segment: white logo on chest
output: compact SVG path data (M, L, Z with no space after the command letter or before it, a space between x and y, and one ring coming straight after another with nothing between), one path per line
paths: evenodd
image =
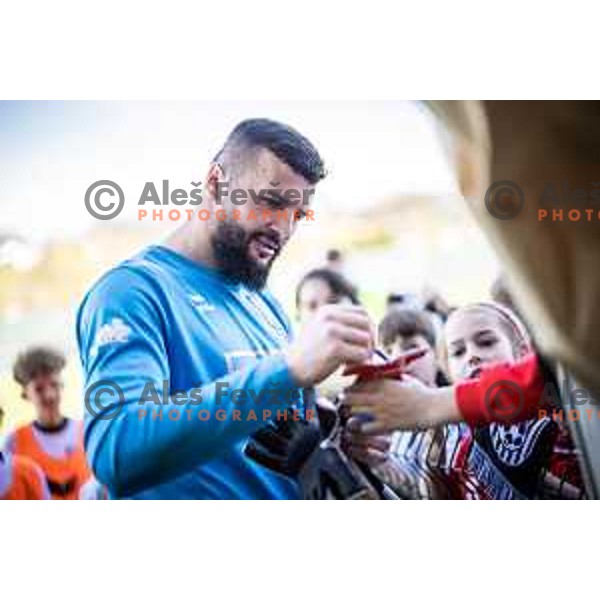
M188 296L191 304L195 309L202 313L209 312L216 310L216 307L207 300L203 295L197 293Z

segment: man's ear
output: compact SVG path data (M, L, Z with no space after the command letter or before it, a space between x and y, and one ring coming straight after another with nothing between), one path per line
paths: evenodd
M223 184L225 178L225 174L222 165L217 162L212 162L205 177L205 183L204 187L206 200L208 205L208 209L214 208L215 201L223 192L219 191L218 186Z
M24 400L29 401L29 399L26 393L25 387L22 387L21 390L21 398Z

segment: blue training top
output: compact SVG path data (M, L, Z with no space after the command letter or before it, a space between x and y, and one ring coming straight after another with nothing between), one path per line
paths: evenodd
M248 437L281 411L300 394L281 352L288 342L291 328L277 301L266 291L256 292L226 279L218 271L204 267L165 247L152 246L106 273L88 292L79 309L77 320L77 338L86 381L85 445L88 459L97 479L107 486L112 497L192 499L197 498L230 499L285 499L298 497L297 482L274 473L245 457L243 450ZM108 391L100 390L105 385L118 387ZM273 392L279 392L279 403L274 402Z

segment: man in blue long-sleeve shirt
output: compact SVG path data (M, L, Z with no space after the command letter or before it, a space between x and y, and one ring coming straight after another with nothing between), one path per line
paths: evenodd
M85 376L86 396L85 447L94 473L114 498L297 498L299 493L295 482L256 463L243 453L248 438L293 401L301 407L300 390L321 381L346 362L364 362L372 352L372 327L362 308L335 306L323 308L292 344L287 320L275 299L264 288L272 263L291 236L299 219L310 207L316 183L325 175L322 161L312 143L290 127L263 118L243 121L233 131L206 173L202 208L214 214L220 209L227 211L227 219L190 219L159 246L152 246L106 273L85 296L78 313L77 336ZM115 389L93 405L91 393L107 385ZM230 192L246 189L249 201L241 204ZM260 401L277 394L278 404Z

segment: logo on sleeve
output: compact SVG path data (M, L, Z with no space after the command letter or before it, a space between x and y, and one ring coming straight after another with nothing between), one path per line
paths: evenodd
M100 348L101 347L108 344L121 343L126 343L129 339L129 335L131 332L131 328L124 323L121 318L113 318L110 322L100 326L95 338L91 352L91 356L96 356Z

